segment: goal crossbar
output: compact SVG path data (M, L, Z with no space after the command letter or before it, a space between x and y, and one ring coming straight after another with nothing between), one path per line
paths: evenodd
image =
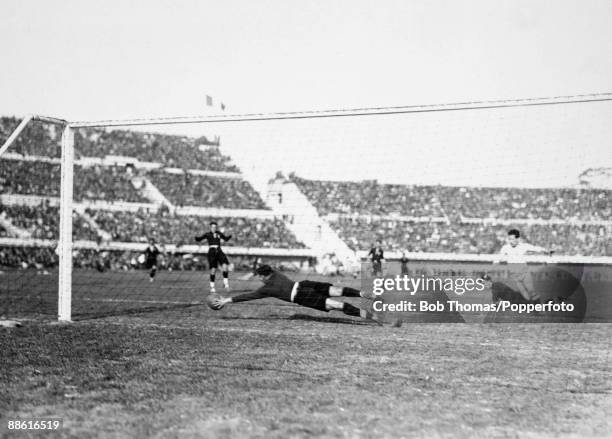
M468 110L498 109L505 108L571 104L612 101L612 93L597 93L583 95L561 96L542 98L516 99L464 102L445 104L438 104L386 107L379 107L344 109L309 111L258 113L252 113L229 115L222 114L201 116L149 118L117 120L80 121L69 122L71 128L118 127L148 125L162 125L208 123L286 120L347 117L437 112Z

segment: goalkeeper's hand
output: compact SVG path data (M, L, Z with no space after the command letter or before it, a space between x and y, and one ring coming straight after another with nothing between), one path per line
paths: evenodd
M216 310L219 310L223 308L226 304L231 302L233 300L229 297L218 296L220 297L216 299L212 302L212 308Z

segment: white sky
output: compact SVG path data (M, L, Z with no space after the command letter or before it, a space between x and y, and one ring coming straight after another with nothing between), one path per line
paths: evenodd
M540 97L612 91L612 4L609 0L497 1L485 0L317 1L55 1L3 2L0 32L0 115L38 113L76 120L205 114L205 95L227 103L227 113L262 112L443 103L504 98ZM173 130L196 134L222 134L222 147L243 167L256 164L255 171L270 176L276 169L293 170L306 177L334 179L376 179L403 183L541 186L574 184L578 173L589 166L612 166L612 102L526 109L482 111L398 117L377 117L305 122L274 122L188 127Z

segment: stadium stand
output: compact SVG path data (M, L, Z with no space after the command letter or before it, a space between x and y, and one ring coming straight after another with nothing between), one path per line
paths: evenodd
M427 216L443 216L444 213L440 205L440 187L430 186L415 186L379 184L375 181L351 182L320 181L308 180L292 175L290 177L315 206L322 215L334 213L373 215L387 215L394 213L399 215L420 217Z
M219 149L219 139L195 138L120 130L80 129L75 134L74 200L85 212L73 214L73 239L90 244L75 247L74 265L99 269L130 269L139 265L134 262L141 251L134 249L133 244L146 242L152 236L162 245L180 249L182 245L195 245L194 236L207 228L213 218L235 237L226 246L261 249L302 249L306 247L287 229L283 221L270 214L259 217L258 211L269 210L257 192L241 177L239 169ZM55 247L59 232L60 158L61 127L37 122L28 125L11 148L8 155L0 158L0 189L3 195L11 197L7 205L0 203L0 214L11 230L0 226L0 236L14 241L1 248L0 265L18 268L49 268L57 265ZM205 258L178 253L163 256L166 268L193 269L205 267ZM4 141L19 123L19 118L0 118L0 142ZM152 184L173 206L164 206L143 189ZM184 206L200 209L189 216L176 214L174 209ZM206 216L207 209L225 212L226 216ZM118 246L125 250L100 250ZM22 245L14 243L15 239L27 241ZM239 257L233 256L232 261L240 261ZM142 207L135 211L140 206L125 203L139 203Z
M4 214L6 219L11 222L14 226L26 232L34 239L38 239L57 240L59 235L59 212L57 207L51 205L47 202L43 202L38 206L16 205L8 206L0 203L0 215ZM92 229L91 225L75 212L73 215L73 239L97 241L99 238L95 230Z
M101 200L115 202L148 202L148 200L137 191L131 182L131 177L126 171L126 167L119 167L115 166L105 167L98 166L90 168L76 166L74 176L74 198L76 201L89 200Z
M4 194L58 196L59 196L60 184L60 165L46 162L32 161L6 160L0 160L0 192Z
M495 188L435 186L408 186L385 184L380 184L374 181L352 182L342 182L307 180L291 174L290 179L296 183L322 215L334 213L370 215L384 215L395 214L418 217L452 215L460 215L472 218L522 219L602 220L609 221L612 216L612 206L609 202L612 190L558 188L558 189Z
M61 127L53 124L36 121L31 121L26 127L14 144L12 151L27 156L43 156L55 158L59 158L61 153L60 140L62 131ZM13 117L0 117L0 143L3 143L18 125L20 120Z
M183 136L177 136L120 130L80 129L75 136L75 150L79 156L94 157L103 157L107 155L113 155L133 157L143 161L161 163L166 167L228 172L239 172L238 168L232 164L230 158L220 153L218 140L212 143L204 137L196 139Z
M294 182L320 214L353 250L365 250L377 239L382 239L385 249L424 252L471 253L489 254L497 252L503 243L508 227L518 227L529 242L547 247L560 254L597 256L612 254L612 211L610 190L560 188L556 189L485 188L381 184L375 181L345 182L310 180L290 174L289 181ZM75 136L76 155L80 158L74 172L74 200L85 206L87 219L75 213L73 221L73 237L78 240L100 242L99 230L108 233L114 243L144 243L151 235L163 244L193 244L193 234L203 230L212 218L205 213L208 208L240 211L268 209L266 205L229 158L221 153L218 140L120 130L80 129ZM19 155L0 159L0 190L1 194L28 195L57 198L60 193L60 167L59 163L61 127L37 122L27 126L10 151ZM280 219L264 218L236 213L218 220L223 228L237 236L226 245L253 248L300 249L305 247ZM56 204L44 203L38 206L0 205L0 214L15 227L27 232L32 239L57 240L59 218ZM57 262L53 248L2 247L0 265L13 267L34 266L51 266ZM105 259L102 252L89 249L76 249L84 255L78 263L91 268L129 269L136 254L133 250L109 252ZM147 198L137 180L155 186L175 208L184 206L202 208L200 215L178 215ZM176 255L167 257L167 267L195 269L205 262ZM3 117L0 121L0 141L4 141L19 122L17 118ZM110 155L133 158L148 165L122 166L102 161ZM144 203L151 208L136 211L122 207L121 203ZM10 232L0 224L0 237L10 237ZM104 203L119 205L119 209L104 209Z
M379 238L384 248L395 251L486 254L497 253L505 241L509 226L497 224L405 222L407 221L383 220L371 221L361 218L344 218L329 222L353 250L364 250ZM612 241L610 237L610 226L597 225L541 224L525 224L517 226L527 241L546 247L558 254L571 255L604 256L612 254Z
M50 268L57 265L58 258L53 248L45 247L15 246L5 246L0 248L0 266L4 267L25 269L30 268L42 269L45 268Z
M112 251L88 249L79 249L74 252L74 268L95 269L99 271L127 271L136 269L142 266L137 259L141 252L135 251ZM159 265L161 269L176 271L182 271L203 270L207 268L206 258L198 255L186 254L166 251L162 245L162 253L159 260ZM235 256L232 256L232 262L235 267L242 269L248 269L252 267L252 258ZM45 259L47 265L37 264L46 268L53 267L54 263L53 258ZM12 259L18 263L18 258Z
M289 179L297 185L322 215L327 217L331 226L353 250L366 250L379 238L386 249L400 251L491 254L498 251L505 241L506 232L512 226L521 229L527 241L549 248L559 254L571 255L603 256L612 254L612 211L610 190L560 188L556 189L483 188L439 186L404 186L380 184L374 181L354 182L337 182L308 180L290 174ZM412 217L414 221L402 220L399 216Z
M235 217L217 218L202 216L187 216L175 215L163 209L159 211L148 212L144 209L134 212L114 212L88 209L86 212L91 216L102 229L110 233L114 241L125 242L139 242L146 243L149 237L154 237L158 242L177 245L194 244L194 236L208 229L209 222L215 220L219 222L221 228L234 235L233 239L223 245L227 246L238 245L242 247L269 248L304 248L286 228L283 222L277 219L260 219Z
M203 136L199 138L122 130L80 129L75 133L75 152L77 157L103 157L110 155L133 157L141 161L161 163L166 167L172 167L227 172L240 172L229 157L222 154L219 148L219 139L210 140ZM35 121L30 123L14 144L12 151L27 156L38 156L56 158L60 158L60 142L62 130L59 126ZM0 143L5 141L21 120L13 117L0 117Z
M131 183L131 179L124 167L111 166L107 167L84 167L76 165L74 172L74 197L75 201L90 200L96 200L130 202L149 202L146 198L141 196ZM0 190L6 194L51 196L56 197L60 195L60 164L38 161L0 160Z
M612 216L612 206L609 202L612 191L593 189L576 189L566 188L552 189L548 188L538 189L508 188L476 188L459 187L448 189L444 192L446 196L442 203L448 212L456 212L468 217L483 218L516 219L559 219L568 220L572 219L585 221L596 220L610 220Z
M154 170L147 174L153 184L176 206L192 206L215 207L234 209L265 209L266 207L260 197L246 181L239 179L196 175L186 172L182 174L176 174L168 173L162 170Z
M59 217L57 208L44 203L37 207L23 206L8 206L0 205L0 213L5 213L8 220L15 226L27 232L35 239L57 239L59 227Z

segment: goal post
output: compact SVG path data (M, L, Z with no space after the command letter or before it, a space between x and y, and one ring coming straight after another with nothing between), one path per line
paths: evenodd
M60 225L58 245L59 263L58 306L58 317L60 321L71 321L72 285L72 231L73 197L74 153L74 132L72 126L68 125L63 130L61 142L61 170L60 193Z

